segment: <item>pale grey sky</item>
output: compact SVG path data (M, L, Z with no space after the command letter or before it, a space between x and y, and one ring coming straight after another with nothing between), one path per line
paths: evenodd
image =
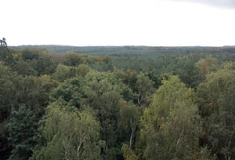
M137 45L160 46L214 46L235 45L235 0L0 0L0 13L1 17L0 22L0 38L5 37L7 41L8 45L37 45L44 44L67 45L83 46L112 45Z

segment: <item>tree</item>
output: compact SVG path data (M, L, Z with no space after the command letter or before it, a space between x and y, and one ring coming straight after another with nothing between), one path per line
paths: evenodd
M138 157L134 152L127 144L123 144L121 150L123 154L124 159L127 160L138 160L139 159L139 155Z
M84 100L84 106L90 106L96 113L96 115L100 122L101 126L101 140L105 140L106 144L104 149L104 153L106 157L106 159L116 159L116 155L121 154L119 152L120 143L118 143L118 126L119 106L120 108L119 102L121 99L121 90L118 84L120 83L118 81L112 74L108 73L96 72L92 71L94 72L89 72L85 77L86 85L84 85L83 90L85 95Z
M212 57L213 56L209 56L204 59L200 59L196 64L197 69L198 68L201 81L205 79L207 74L211 72L212 71L216 70L218 67L218 63L217 59Z
M128 86L129 90L131 89L132 93L130 91L126 90L125 90L128 95L125 96L128 96L123 98L127 100L133 100L137 105L141 106L141 105L146 107L148 106L150 102L155 89L154 88L154 82L147 76L142 73L139 73L129 70L126 71L116 70L114 74L116 78L120 80L125 84Z
M114 73L115 77L118 79L119 79L130 88L133 90L134 90L134 89L136 85L135 86L137 79L137 77L138 73L134 71L128 70L124 71L120 70L116 70Z
M174 66L173 73L179 76L183 83L184 83L189 87L194 88L198 85L199 81L199 73L197 66L195 65L199 58L199 55L191 54L187 55L179 56L176 58L177 61Z
M30 61L34 59L38 59L40 50L38 49L24 49L20 51L21 58L25 61Z
M57 86L57 82L53 81L54 80L50 79L50 76L43 76L39 77L29 76L22 77L24 76L19 76L16 78L18 78L15 84L16 86L15 96L14 99L19 103L23 103L30 107L34 114L37 118L41 118L41 117L44 112L44 108L48 105L49 101L49 95L53 88L54 88Z
M76 76L75 68L67 66L60 64L58 64L56 68L56 71L53 73L52 78L58 81L59 82L63 82L65 80Z
M25 61L21 59L17 61L16 62L13 66L13 70L15 71L19 74L23 76L37 76L38 74L38 73L29 62Z
M199 121L197 115L197 108L194 102L194 93L192 89L186 87L180 80L177 76L168 75L162 82L163 85L159 87L149 107L145 109L141 122L142 127L141 132L142 141L143 139L146 143L146 147L144 152L144 156L148 159L200 159L200 149L197 144L198 144L198 140L201 129Z
M137 93L138 94L137 103L139 106L142 105L143 105L147 107L151 101L152 95L153 94L155 89L154 86L154 82L151 80L150 80L148 76L146 76L142 73L141 73L137 76L136 87L135 85L135 90Z
M37 123L35 120L35 116L34 118L32 111L29 108L24 105L20 105L18 111L13 108L12 108L10 121L8 125L9 131L9 140L13 148L13 149L9 158L9 160L15 160L13 159L23 160L27 159L31 156L32 152L33 149L36 144L34 137L36 135Z
M16 87L15 82L17 79L17 75L14 71L13 73L10 68L6 66L1 62L0 63L0 154L2 159L9 157L9 155L11 151L11 146L8 140L8 136L9 134L8 130L7 125L9 122L11 111L11 107L17 105L17 100L15 97Z
M91 71L91 69L88 65L82 64L81 64L77 66L76 71L77 75L84 77L87 73Z
M44 53L45 54L41 53L39 58L36 61L34 69L35 68L36 71L37 69L38 75L48 74L50 75L54 72L55 72L56 67L57 65L53 60L51 55L47 53L48 54Z
M98 122L94 117L92 113L89 109L83 111L79 111L77 108L71 107L65 107L55 102L48 106L45 117L44 116L43 122L42 135L46 142L45 146L38 150L35 150L32 159L42 160L45 159L50 159L54 160L61 159L75 159L92 160L90 159L96 160L103 159L100 155L101 151L101 147L104 145L104 141L100 141L99 130L100 132L100 126Z
M9 49L7 45L6 40L4 37L1 41L0 39L1 46L0 44L0 61L2 61L6 64L11 66L14 62L14 59L12 55L12 50L9 50Z
M67 53L65 56L64 60L64 64L68 66L78 66L78 65L83 63L84 59L83 58L80 54L76 53Z
M50 97L50 102L61 101L63 101L65 106L73 106L79 108L81 108L82 98L84 97L83 86L86 83L81 78L77 77L73 78L66 80L62 83L56 88L51 92Z
M121 101L120 104L120 116L119 125L123 127L123 129L127 131L129 135L129 145L128 145L130 149L133 149L134 145L135 133L136 135L138 124L139 126L140 112L140 108L135 105L131 102Z
M203 128L204 134L202 138L202 145L207 145L211 147L213 152L216 153L218 159L223 159L227 160L235 158L234 149L235 151L235 142L234 144L235 137L235 133L234 128L235 122L234 118L235 114L235 110L234 106L235 102L235 80L234 76L235 72L234 67L234 63L228 63L223 66L223 68L211 73L207 75L206 79L198 86L197 91L197 101L199 108L200 114L203 120Z
M75 67L71 67L60 64L58 64L57 68L56 66L56 71L52 74L52 78L58 81L58 82L62 82L68 79L79 76L82 77L84 77L87 73L91 71L91 68L88 66L83 64L79 64L81 65Z
M120 129L123 133L122 132L123 137L127 137L122 144L122 148L121 148L123 155L126 160L136 159L139 158L135 153L135 140L137 139L136 135L138 131L140 116L140 107L135 105L132 101L127 102L122 100L120 103L120 113L119 126L122 128Z

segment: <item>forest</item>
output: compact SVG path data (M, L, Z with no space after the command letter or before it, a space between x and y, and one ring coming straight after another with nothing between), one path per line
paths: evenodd
M63 46L12 46L0 45L0 160L117 160L231 160L235 158L235 47L231 46L223 47L158 47L136 46L83 47Z

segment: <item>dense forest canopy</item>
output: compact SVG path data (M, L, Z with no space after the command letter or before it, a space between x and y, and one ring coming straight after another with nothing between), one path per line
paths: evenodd
M176 159L189 160L195 159L230 160L235 159L235 68L235 47L158 47L136 46L83 47L63 46L23 46L9 47L1 44L0 49L0 159L39 160L49 159L56 160L60 159L115 160L135 160Z

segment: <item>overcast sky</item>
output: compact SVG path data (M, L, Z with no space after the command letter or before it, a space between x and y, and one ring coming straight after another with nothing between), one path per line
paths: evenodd
M84 46L113 45L117 46L124 45L170 46L214 46L235 45L235 0L0 0L0 38L5 37L9 46L18 45L39 45L43 44L66 45Z

